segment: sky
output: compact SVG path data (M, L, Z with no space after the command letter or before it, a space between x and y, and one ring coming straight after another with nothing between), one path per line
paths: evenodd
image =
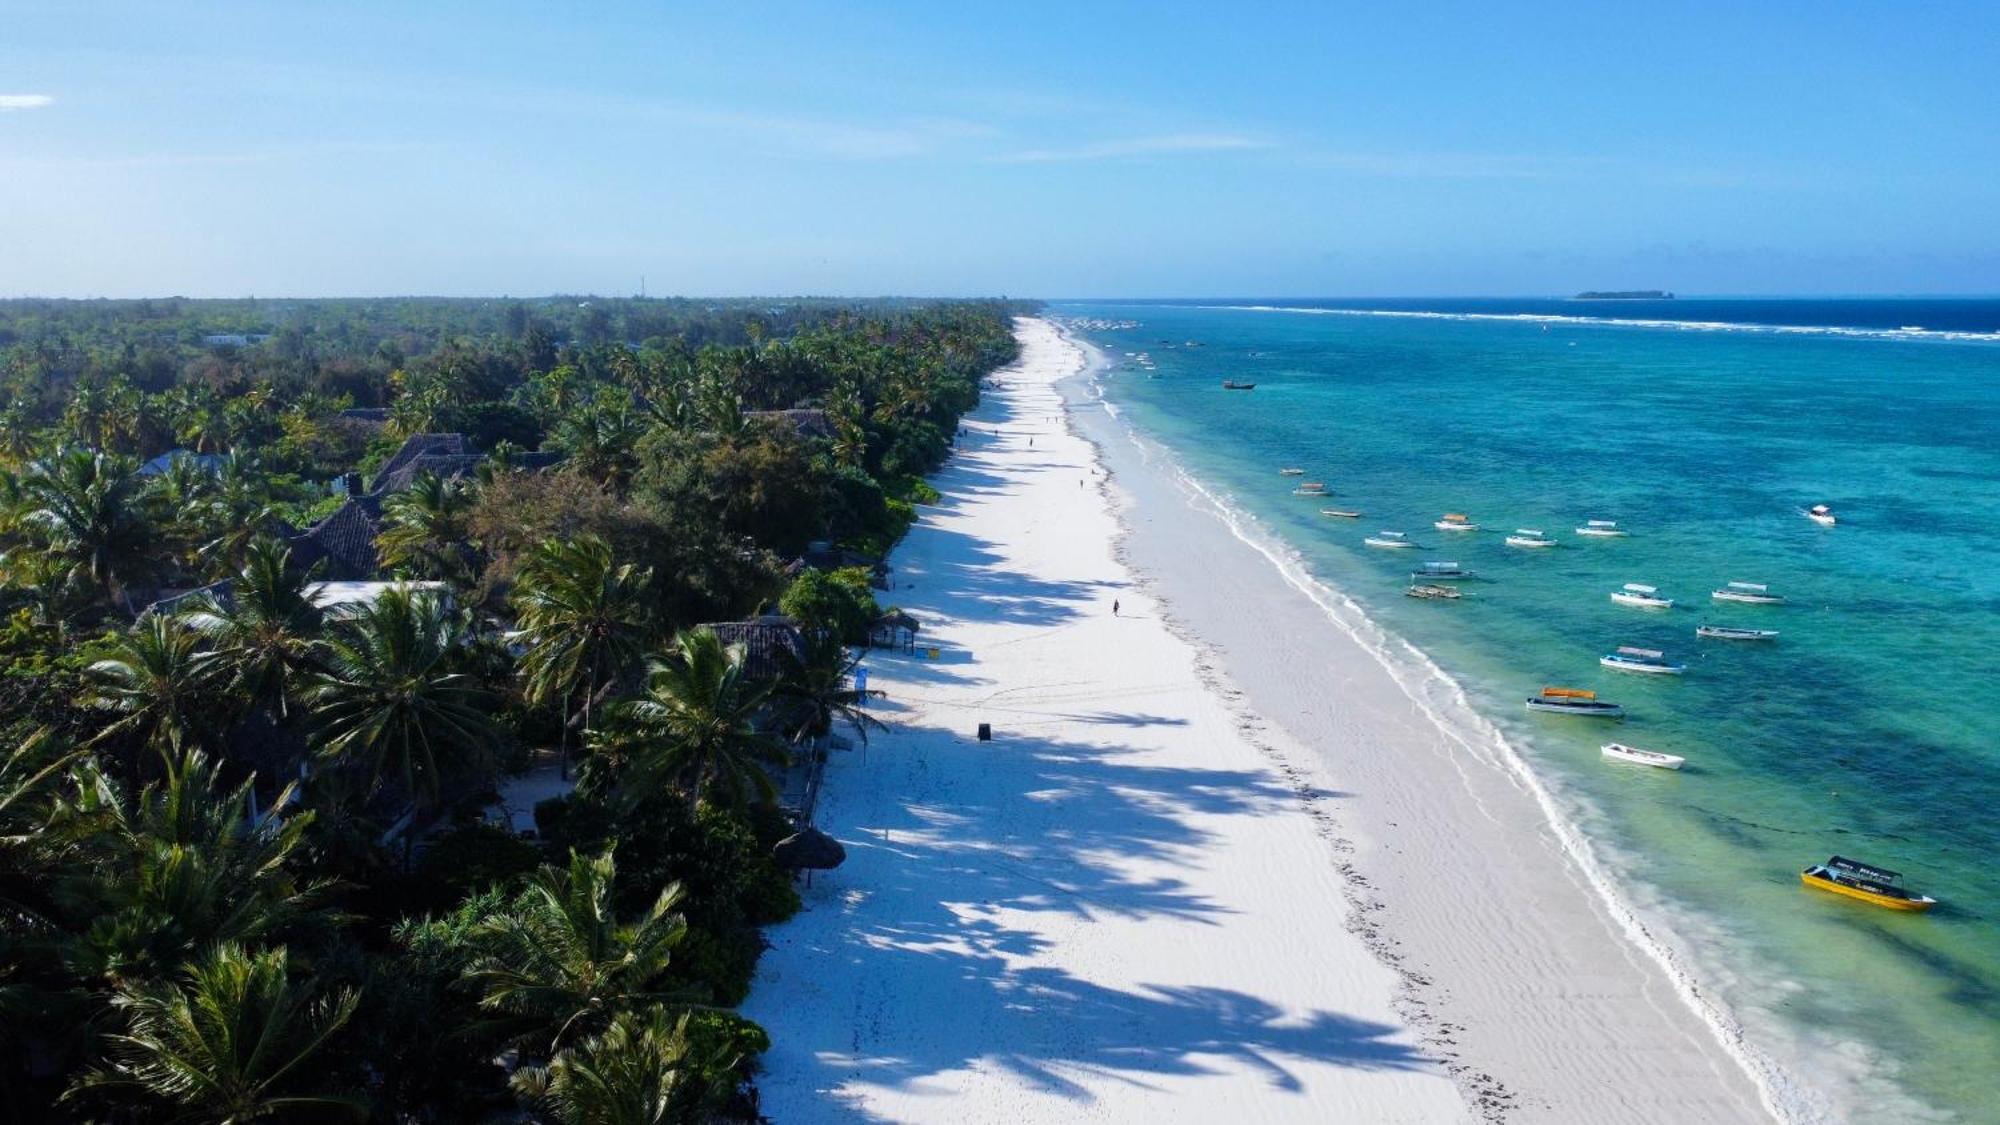
M1117 3L687 2L243 4L0 0L0 295L205 296L636 294L734 294L1108 296L1526 295L1659 287L1686 294L2000 294L2000 4L1744 3Z

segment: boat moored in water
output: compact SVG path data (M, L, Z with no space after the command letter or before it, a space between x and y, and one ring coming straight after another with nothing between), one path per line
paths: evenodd
M1711 595L1714 600L1753 604L1775 605L1786 603L1786 598L1782 595L1771 593L1766 584L1730 581L1726 587L1714 590Z
M1638 748L1619 743L1613 742L1601 746L1601 753L1604 757L1633 764L1678 771L1685 763L1685 757Z
M1621 705L1596 699L1595 692L1587 690L1549 687L1545 687L1538 696L1531 696L1524 702L1528 710L1544 713L1586 717L1623 719L1624 711Z
M1807 509L1802 509L1802 514L1820 525L1829 527L1837 525L1837 518L1827 504L1817 504Z
M1539 529L1520 528L1504 539L1506 545L1519 548L1551 548L1557 545L1556 541L1546 535Z
M1687 666L1668 661L1660 650L1645 649L1628 646L1620 646L1617 651L1600 657L1600 665L1615 670L1648 674L1683 675Z
M1294 477L1303 475L1305 471L1303 468L1289 467L1279 469L1280 475Z
M1451 561L1424 562L1420 569L1413 571L1411 577L1414 581L1423 582L1448 581L1463 581L1473 579L1474 573L1465 569L1459 563Z
M1467 515L1460 513L1446 513L1442 518L1434 522L1434 527L1440 531L1455 532L1475 532L1479 530L1479 525L1470 521Z
M1426 583L1416 583L1406 588L1406 595L1413 598L1432 600L1457 600L1463 596L1461 591L1449 586Z
M1929 910L1938 901L1930 896L1917 894L1900 884L1902 874L1836 855L1823 864L1812 865L1802 871L1801 880L1804 885L1838 894L1892 910L1914 912Z
M1775 640L1779 634L1777 630L1754 629L1703 624L1697 627L1696 636L1714 639L1750 641L1764 641Z
M1364 544L1371 547L1387 549L1413 549L1416 545L1408 540L1402 531L1379 531L1374 535L1364 538Z
M1326 508L1321 508L1320 513L1324 516L1353 519L1361 518L1363 512Z
M1619 528L1616 521L1590 520L1575 529L1575 534L1579 536L1604 538L1629 536L1629 532Z
M1222 383L1222 389L1229 390L1241 390L1246 391L1254 389L1256 384L1251 382L1240 382L1233 380L1224 380Z
M1323 496L1328 494L1326 485L1321 482L1305 482L1298 485L1293 491L1293 495L1310 496Z
M1661 595L1655 586L1636 583L1625 583L1621 589L1611 592L1610 599L1618 604L1650 609L1670 609L1674 604L1674 599Z

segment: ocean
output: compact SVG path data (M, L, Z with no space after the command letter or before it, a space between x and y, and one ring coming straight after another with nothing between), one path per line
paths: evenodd
M1854 1120L1990 1120L2000 1040L2000 730L1990 710L2000 642L2000 300L1756 299L1654 301L1464 300L1098 302L1051 305L1114 360L1100 378L1104 397L1175 454L1184 469L1296 551L1314 573L1441 666L1559 794L1623 885L1685 928L1703 981L1751 1030L1785 1028L1761 1046L1807 1087L1840 1072L1839 1109ZM1798 870L1836 853L1898 870L1941 904L1926 915L1897 914L1801 887ZM1617 726L1528 714L1521 700L1549 684L1595 690L1629 712ZM1458 602L1403 597L1414 562L1452 560L1479 574ZM1637 676L1600 668L1596 658L1622 645L1656 649L1689 666L1685 677ZM1610 738L1688 758L1678 774L1605 762L1597 748ZM1789 599L1782 607L1716 603L1709 592L1732 581L1763 583ZM1663 612L1621 607L1608 594L1626 582L1654 585L1677 603ZM1698 640L1702 622L1780 630L1774 644ZM1404 531L1421 549L1382 552L1361 543L1376 530ZM1515 528L1543 529L1559 547L1524 551L1502 543ZM1327 499L1294 497L1285 465L1329 486ZM1589 540L1573 533L1588 520L1616 520L1630 538ZM1454 535L1431 527L1444 512L1466 513L1482 530ZM1840 523L1823 529L1801 509L1829 503ZM1360 521L1321 516L1322 506L1363 511ZM1223 391L1224 378L1256 383L1251 392Z

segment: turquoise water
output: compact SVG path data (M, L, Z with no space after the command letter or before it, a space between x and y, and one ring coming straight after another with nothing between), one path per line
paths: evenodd
M1959 1120L1988 1120L2000 1053L2000 731L1991 711L2000 654L2000 365L2000 302L1951 304L1951 334L1900 330L1947 318L1933 309L1856 303L1845 311L1793 306L1787 331L1516 318L1523 310L1403 302L1389 315L1138 305L1056 305L1055 315L1138 322L1085 332L1122 365L1103 379L1107 396L1205 478L1298 549L1318 573L1463 681L1477 706L1590 814L1586 827L1616 861L1685 918L1703 974L1781 1061L1834 1093L1853 1120L1908 1118L1912 1099ZM1836 852L1906 872L1908 883L1944 901L1928 915L1903 916L1801 888L1797 870ZM1545 684L1590 688L1628 708L1620 727L1527 715L1520 700ZM1421 602L1401 596L1414 562L1453 559L1483 575L1461 602ZM1596 657L1622 644L1661 649L1690 666L1684 678L1636 676L1599 668ZM1688 757L1681 774L1606 764L1597 750L1607 737ZM1732 580L1764 582L1791 600L1779 608L1713 603L1708 592ZM1654 584L1679 604L1655 613L1615 605L1607 594L1625 581ZM1776 644L1698 641L1701 622L1780 629ZM1301 466L1333 491L1326 501L1293 497L1279 466ZM1427 549L1389 553L1361 545L1377 529L1403 530ZM1527 552L1501 543L1514 527L1546 529L1561 547ZM1632 538L1588 541L1572 534L1586 519L1617 519ZM1445 511L1469 513L1483 531L1453 536L1430 526ZM1799 514L1814 502L1831 503L1842 522L1825 530ZM1830 325L1894 325L1888 331L1800 331L1817 316ZM1362 521L1323 518L1320 506L1363 510ZM1251 393L1222 391L1224 377L1256 382ZM1835 1069L1881 1082L1826 1079Z

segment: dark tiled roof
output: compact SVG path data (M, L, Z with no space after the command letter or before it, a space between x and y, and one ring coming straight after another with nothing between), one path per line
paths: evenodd
M725 645L743 645L745 649L745 672L755 679L775 679L783 672L777 653L781 650L789 651L800 660L805 659L805 644L799 629L790 619L782 616L767 616L745 621L714 623L703 626L714 631Z
M390 417L390 409L379 408L351 408L340 411L337 416L341 419L370 424L386 424Z
M471 474L483 459L480 454L466 453L462 454L423 454L377 476L372 493L377 496L406 490L420 474L428 472L446 480Z
M752 421L776 421L790 426L797 435L804 438L828 438L833 436L834 428L826 411L819 409L789 409L791 410L745 411L745 418Z
M372 494L384 491L385 482L409 464L427 456L465 456L473 452L464 434L415 434L408 437L396 453L380 467L369 489Z
M333 513L307 531L286 541L292 550L292 565L303 569L325 561L324 580L359 581L373 579L379 570L380 562L375 543L379 528L379 503L372 498L350 498Z

